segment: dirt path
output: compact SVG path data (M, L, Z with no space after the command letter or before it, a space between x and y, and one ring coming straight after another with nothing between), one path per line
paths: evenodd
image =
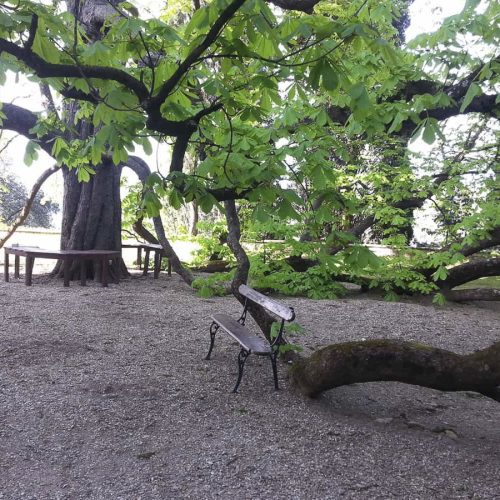
M231 498L236 499L397 498L424 499L447 498L500 498L500 405L473 393L445 393L394 383L363 384L339 388L314 401L304 400L289 389L285 366L279 366L281 391L274 393L269 361L250 358L238 396L230 392L236 377L238 348L225 336L218 337L211 362L203 360L208 347L209 314L219 311L240 312L233 298L200 299L176 277L162 277L158 279L135 277L105 290L98 286L62 288L62 284L38 278L30 289L20 281L0 284L0 499L112 499ZM329 343L364 338L387 337L421 341L462 353L487 346L500 339L498 311L488 306L447 306L442 308L412 303L393 303L364 299L321 301L290 299L299 321L309 333L302 341L307 351Z

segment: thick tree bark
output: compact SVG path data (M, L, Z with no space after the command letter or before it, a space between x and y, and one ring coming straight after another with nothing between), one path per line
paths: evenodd
M116 166L107 161L94 168L96 172L88 182L78 182L76 171L63 167L64 186L63 209L61 232L61 249L70 250L88 250L92 249L113 250L119 251L121 247L121 210L120 187L121 166ZM79 270L76 264L72 272L72 279L79 279ZM87 269L88 277L93 278L95 274L94 268L88 264ZM128 275L125 265L121 265L121 276ZM59 263L54 270L54 274L61 274L62 270Z
M432 388L444 391L475 391L500 402L500 341L487 349L464 356L429 346L415 343L381 339L361 342L352 342L327 346L306 359L296 362L290 370L291 379L303 394L314 397L327 390L344 385L356 383L380 381L395 381Z

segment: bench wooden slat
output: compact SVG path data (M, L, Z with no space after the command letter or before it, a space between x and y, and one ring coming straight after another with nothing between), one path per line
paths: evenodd
M257 303L278 316L287 321L291 321L295 318L295 314L293 309L278 302L252 289L245 285L241 285L239 288L239 293L244 296L256 303Z
M256 336L256 335L248 331L247 328L239 323L231 317L225 314L216 314L210 317L214 321L230 335L236 339L244 348L255 354L265 354L267 355L271 353L271 348L266 340Z

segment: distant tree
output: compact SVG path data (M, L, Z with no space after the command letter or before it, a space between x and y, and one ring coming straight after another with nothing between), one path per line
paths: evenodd
M28 198L28 193L18 176L8 171L5 167L0 166L0 222L10 225L14 222L24 207ZM47 199L42 191L39 191L35 198L29 214L25 222L25 226L49 228L52 226L52 217L59 209L59 204Z

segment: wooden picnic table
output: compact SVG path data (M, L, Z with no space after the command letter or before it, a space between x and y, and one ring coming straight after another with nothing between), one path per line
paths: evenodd
M122 244L122 248L137 248L137 261L139 265L139 269L143 268L143 275L147 275L149 270L149 261L151 252L154 252L154 256L153 275L155 279L157 279L161 270L161 263L162 259L165 255L163 248L160 244L143 243L137 242L139 243L128 243ZM171 264L169 259L167 268L168 276L171 276ZM144 264L142 267L142 251L145 250Z
M32 286L32 275L35 258L54 259L63 261L64 282L65 287L69 286L71 265L75 261L79 261L80 265L80 282L82 286L86 286L86 261L91 260L99 263L100 273L100 281L103 287L108 287L108 267L110 260L115 268L115 283L119 283L119 268L121 256L121 252L117 251L103 250L52 250L26 246L14 246L10 247L5 247L4 272L5 281L9 282L9 255L15 255L14 275L17 279L19 276L19 263L20 257L25 257L25 282L26 286Z

